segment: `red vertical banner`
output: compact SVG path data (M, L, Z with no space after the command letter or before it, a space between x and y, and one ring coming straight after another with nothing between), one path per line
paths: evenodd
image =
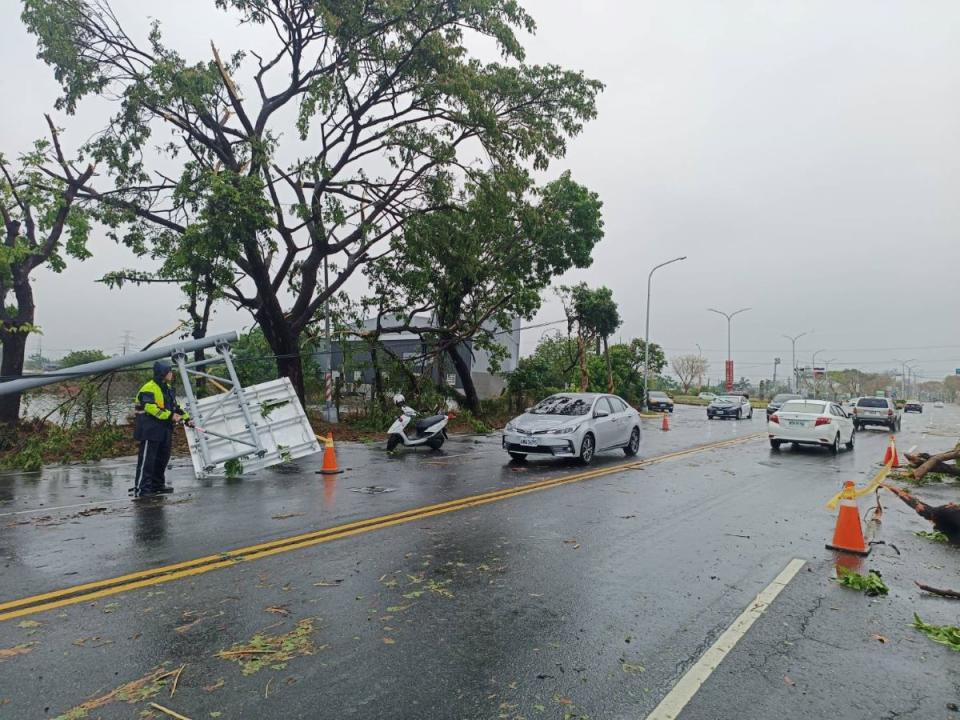
M734 380L734 365L732 360L728 360L725 362L726 384L726 392L732 392L733 388Z

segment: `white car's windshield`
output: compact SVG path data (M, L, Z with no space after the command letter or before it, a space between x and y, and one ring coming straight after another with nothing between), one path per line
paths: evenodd
M529 411L531 414L540 415L550 415L579 416L586 415L590 410L592 403L588 400L581 398L564 395L556 395L547 398L539 403Z

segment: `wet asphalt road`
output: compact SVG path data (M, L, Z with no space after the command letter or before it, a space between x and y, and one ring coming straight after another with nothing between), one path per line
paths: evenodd
M192 577L0 623L0 718L55 717L155 670L185 666L171 698L170 678L87 709L87 717L137 718L151 700L191 718L643 718L792 557L808 563L687 706L681 718L859 717L957 718L946 706L960 701L960 663L955 652L934 644L908 626L915 610L929 622L957 624L956 605L915 591L913 578L943 587L960 587L956 552L912 535L929 525L889 496L877 538L898 547L880 546L863 566L880 569L892 590L889 598L871 599L832 584L833 556L823 548L835 520L822 506L846 478L862 484L875 472L888 436L870 430L859 434L856 451L835 457L817 450L771 452L763 438L390 527ZM0 477L0 602L370 517L582 471L576 466L541 461L509 465L496 439L466 438L447 444L442 455L420 452L389 458L379 448L340 445L337 453L347 473L325 482L303 461L300 474L265 473L233 482L196 483L184 461L175 464L176 495L138 508L125 498L132 467L119 462ZM701 409L679 408L668 434L649 421L641 455L648 457L765 430L764 420L707 423ZM948 408L906 417L899 447L949 448L960 431L960 411ZM309 621L306 641L288 638L285 650L243 655L252 636L286 633ZM918 491L934 503L957 494L945 485ZM377 495L351 491L371 484L391 490ZM623 463L615 453L597 465Z

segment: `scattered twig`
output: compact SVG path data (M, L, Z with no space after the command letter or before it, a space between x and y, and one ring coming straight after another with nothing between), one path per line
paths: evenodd
M149 705L153 708L177 720L189 720L191 719L170 709L160 705L154 702L150 702Z
M751 536L747 535L738 534L730 533L724 533L724 535L734 537L746 539L751 539Z
M871 541L868 543L870 546L879 545L885 545L893 549L900 557L901 553L896 545L887 542L882 540L878 540L876 541Z
M920 589L933 594L947 598L960 600L960 592L948 589L940 589L915 581L915 583Z
M281 651L276 650L267 649L247 649L243 650L223 651L217 654L221 656L247 655L254 654L275 654Z
M273 678L270 678L267 683L265 689L265 693L264 695L265 699L269 699L269 692L271 683Z
M170 697L172 698L175 694L180 677L182 673L186 666L186 664L182 664L176 672L175 676L174 676L171 688Z

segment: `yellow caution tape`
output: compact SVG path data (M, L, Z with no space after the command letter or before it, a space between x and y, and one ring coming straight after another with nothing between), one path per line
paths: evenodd
M880 470L877 474L865 487L856 489L851 493L845 493L843 489L835 495L826 505L827 509L834 510L842 498L853 499L874 492L887 477L892 469L892 461Z

